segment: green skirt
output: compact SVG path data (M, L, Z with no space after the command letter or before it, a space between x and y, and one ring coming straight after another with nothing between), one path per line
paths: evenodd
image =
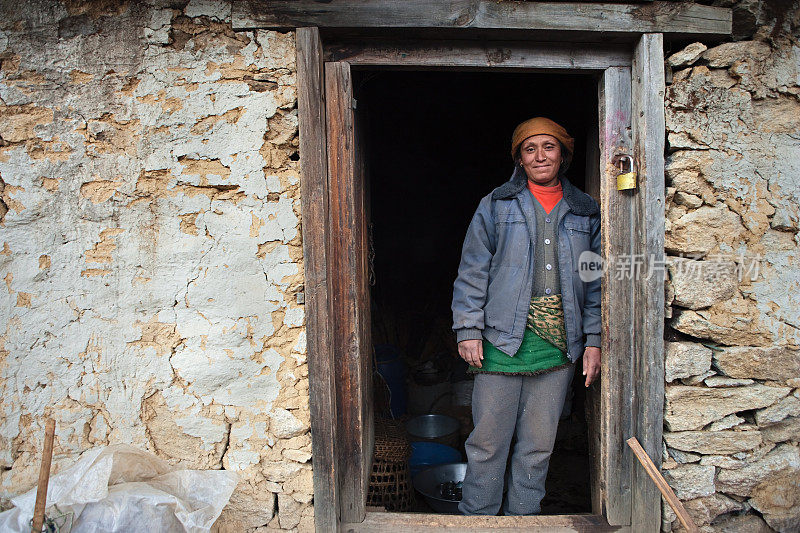
M535 375L556 369L571 364L565 353L530 329L526 327L521 346L513 357L506 354L498 349L491 343L484 338L483 343L483 359L481 368L470 366L469 371L473 373L483 372L504 374Z

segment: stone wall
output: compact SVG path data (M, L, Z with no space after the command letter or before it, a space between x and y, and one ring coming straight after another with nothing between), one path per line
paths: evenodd
M296 301L302 286L294 34L231 31L229 3L208 0L132 2L73 0L32 2L1 2L0 16L0 275L5 281L0 329L0 495L6 497L30 488L36 480L45 416L56 418L55 468L71 463L85 449L114 442L130 442L186 467L235 470L241 481L219 523L221 530L274 529L313 529L308 393L303 309Z
M666 393L663 473L703 531L798 531L800 527L800 256L800 46L795 38L768 39L769 31L756 40L734 42L708 48L696 42L668 58L673 77L666 94L666 122L668 131L666 248L669 259L667 293ZM670 507L664 505L663 531L682 529Z

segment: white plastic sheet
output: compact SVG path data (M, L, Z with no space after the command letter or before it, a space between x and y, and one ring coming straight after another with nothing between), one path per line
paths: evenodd
M56 519L57 531L65 533L114 532L144 533L184 531L192 533L208 532L228 501L239 479L234 472L219 470L193 470L179 469L150 453L131 446L119 444L86 451L73 466L51 477L48 488L46 517ZM0 532L29 532L36 495L36 487L28 492L11 500L15 507L0 514Z

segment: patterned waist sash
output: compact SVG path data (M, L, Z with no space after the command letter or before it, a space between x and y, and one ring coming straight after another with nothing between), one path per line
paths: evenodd
M563 352L567 353L567 346L566 335L562 302L562 297L559 293L558 295L540 296L532 297L527 322L527 327L548 342Z

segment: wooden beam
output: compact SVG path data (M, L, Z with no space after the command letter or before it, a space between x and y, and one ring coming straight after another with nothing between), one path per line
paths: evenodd
M593 511L605 514L611 525L629 525L631 518L631 474L633 462L632 455L625 442L633 430L633 334L634 280L629 276L618 276L614 265L634 251L633 234L634 220L633 215L634 193L617 191L616 176L619 172L615 165L618 154L633 154L631 138L631 72L629 68L611 67L605 71L599 83L598 96L600 163L601 229L603 256L607 262L602 282L601 310L603 337L599 408L599 432L600 474L593 487Z
M537 70L566 69L602 70L610 66L630 66L632 59L630 46L589 46L566 43L506 42L489 43L476 41L429 41L381 41L373 43L335 42L326 43L324 55L327 61L346 61L353 65L366 66L394 66L450 68L523 68L531 70L531 65L535 65Z
M419 532L431 533L436 532L470 531L477 533L489 533L531 531L556 532L593 532L628 531L627 528L610 526L602 516L594 515L512 516L474 516L410 513L368 512L363 523L343 523L340 531L347 533L376 532L374 533Z
M356 131L352 82L349 64L342 62L325 63L325 81L328 147L328 190L329 212L328 271L331 298L331 319L333 337L337 410L337 448L341 519L348 522L361 522L365 517L369 470L372 463L372 441L374 437L371 390L371 357L369 293L367 282L367 239L363 161L358 142L360 138Z
M638 168L638 185L635 228L636 253L645 266L636 283L633 329L635 333L634 370L636 386L634 390L635 436L658 467L661 463L664 392L664 243L665 219L664 144L665 140L663 39L661 34L644 34L635 48L632 70L632 90L634 155ZM633 469L632 484L632 527L638 531L659 531L661 516L661 496L642 469Z
M233 2L232 17L234 30L247 30L265 28L284 30L307 26L330 28L501 29L516 29L530 31L533 38L536 31L563 31L619 34L626 33L660 32L674 35L693 34L713 34L730 35L732 27L731 10L689 3L658 1L646 4L521 2L486 0L376 0L366 2L359 0L335 0L324 2L313 0L239 0Z
M336 531L338 525L339 495L337 483L336 432L336 412L329 296L327 283L328 187L327 141L323 75L322 48L318 28L298 28L296 35L298 103L298 122L299 126L302 224L305 282L305 304L309 383L311 422L315 525L318 532Z

